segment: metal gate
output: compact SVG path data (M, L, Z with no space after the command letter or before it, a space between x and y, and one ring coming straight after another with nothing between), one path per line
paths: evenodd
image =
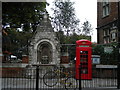
M46 73L50 71L48 70L53 70L53 67L51 66L40 66L38 67L37 66L33 67L19 70L4 70L2 73L3 77L2 78L2 90L21 90L19 89L25 90L23 89L28 90L38 90L45 89L43 90L47 89L45 90L53 89L51 90L56 89L60 89L58 90L65 88L63 84L61 83L60 82L60 81L62 78L63 77L59 78L59 79L56 85L52 87L46 86L44 82L43 81L43 77L45 74ZM100 68L103 67L98 65L97 67L93 66L92 73L93 71L92 75L92 79L90 80L80 80L81 84L79 87L79 80L77 80L73 77L71 77L72 79L72 84L74 81L74 86L71 87L72 89L77 88L77 89L82 88L82 89L85 88L89 88L112 87L117 88L117 70L116 66L112 66L114 67L112 69L111 66L104 66L104 68ZM65 71L65 70L67 71L71 68L66 69L60 68ZM72 68L73 70L74 71L75 71L74 68ZM74 76L75 72L73 74ZM45 79L50 79L48 78L47 78ZM52 83L52 82L53 81L49 82Z
M75 90L79 89L79 80L76 80L74 76L75 72L74 71L76 70L72 70L75 68L74 67L72 68L68 68L60 67L56 69L56 66L54 65L30 65L25 68L21 69L13 69L9 70L7 69L2 71L2 90L55 90L59 89L59 90L63 89L67 90L71 89L75 89ZM52 77L48 76L46 77L44 76L48 74L50 75L50 72L53 72L53 75L55 70L60 70L60 72L56 72L61 76L57 77L55 76L51 78ZM65 73L67 76L67 72L69 71L73 71L72 72L70 76L72 76L67 78L69 79L66 79ZM68 87L64 85L67 83L72 86L70 86ZM51 85L53 86L49 86L49 84ZM64 75L63 73L64 71ZM55 75L57 75L56 73ZM70 79L70 83L69 82ZM45 82L46 81L48 82Z

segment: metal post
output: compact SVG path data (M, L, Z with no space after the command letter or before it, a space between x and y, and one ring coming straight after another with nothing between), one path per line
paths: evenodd
M40 89L39 88L39 66L36 66L36 90Z
M117 55L118 59L118 63L117 74L117 88L120 89L120 57L119 59L120 51L120 5L119 0L118 1L118 57Z
M117 74L117 88L120 89L120 62L118 63Z
M81 83L81 65L79 65L79 90L82 90Z

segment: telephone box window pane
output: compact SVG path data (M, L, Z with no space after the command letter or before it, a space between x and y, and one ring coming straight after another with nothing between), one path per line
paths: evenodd
M80 51L80 54L88 54L88 51Z
M88 74L88 69L86 68L82 69L81 70L81 74Z
M81 74L88 74L88 51L80 51L80 56L81 68Z
M88 51L81 51L81 53L84 53L80 55L80 61L83 62L88 62L88 53L87 55ZM84 54L85 53L87 54Z
M84 51L85 54L88 54L88 51Z
M88 63L81 63L81 67L84 68L82 67L88 68Z
M88 62L88 59L86 58L82 58L80 59L81 63L84 62Z
M81 74L88 74L88 63L81 63Z
M83 58L83 55L80 55L80 58Z
M84 56L82 57L87 59L88 57L88 55L82 55Z
M83 54L83 51L80 51L80 54Z

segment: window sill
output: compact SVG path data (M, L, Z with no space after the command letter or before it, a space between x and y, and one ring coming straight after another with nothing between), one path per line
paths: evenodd
M105 15L107 16L103 16L102 19L109 17L109 15Z

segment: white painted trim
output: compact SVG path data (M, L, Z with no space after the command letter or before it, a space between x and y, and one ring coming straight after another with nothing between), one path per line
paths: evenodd
M117 68L117 65L96 65L96 68L112 68L110 69L114 68Z
M2 68L6 67L11 68L9 67L14 67L19 68L17 67L24 68L29 64L19 63L3 63L1 67L0 65L0 68L4 67Z

